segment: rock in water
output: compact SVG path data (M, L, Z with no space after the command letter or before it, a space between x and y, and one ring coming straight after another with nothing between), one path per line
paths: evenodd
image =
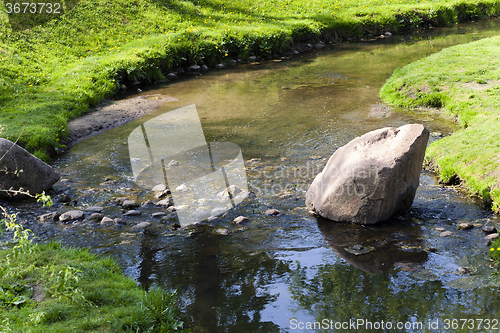
M59 173L50 166L21 147L6 139L0 137L0 198L6 198L19 197L19 195L12 195L5 191L10 189L28 191L33 195L51 189L53 184L59 180Z
M415 124L411 124L396 128L384 128L373 131L355 139L337 150L330 158L323 171L317 175L306 194L306 204L309 209L314 211L319 215L330 220L363 224L373 224L382 221L411 207L419 182L419 178L429 134L428 130L423 125Z

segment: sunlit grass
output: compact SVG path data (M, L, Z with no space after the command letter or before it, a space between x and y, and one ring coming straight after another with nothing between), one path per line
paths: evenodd
M60 15L9 15L0 10L0 120L5 129L2 136L14 139L25 129L19 143L46 160L60 145L60 140L68 134L67 121L87 111L89 106L116 93L120 84L138 81L146 83L164 79L166 73L177 67L203 64L210 66L235 58L245 59L252 55L268 58L290 49L297 41L322 40L340 41L350 37L361 37L368 32L381 33L388 30L395 32L415 29L430 24L435 26L452 24L458 21L496 16L500 13L500 1L440 0L436 1L354 0L349 1L319 0L300 1L296 0L258 1L240 0L230 2L219 0L201 1L89 0L64 0L64 13Z
M381 96L387 103L410 107L417 106L438 107L447 115L455 118L463 128L448 137L435 142L427 148L426 159L439 174L443 182L454 182L458 178L462 181L464 186L473 193L492 203L495 210L500 210L500 70L498 66L500 59L500 37L492 37L468 44L451 47L397 70L381 89Z

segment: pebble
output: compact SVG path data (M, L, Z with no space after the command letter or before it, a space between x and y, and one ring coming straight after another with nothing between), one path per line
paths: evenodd
M175 160L171 160L168 164L167 166L169 167L173 167L181 165L180 164L180 162Z
M228 235L232 232L228 229L224 228L220 228L215 230L215 233L222 235Z
M135 230L144 229L150 226L152 224L148 222L141 222L136 225L132 227L132 230Z
M102 216L104 215L98 212L95 213L93 213L89 218L89 220L94 221L101 221L104 216Z
M472 227L474 226L470 223L460 223L459 225L458 223L457 229L460 230L466 230L474 228Z
M185 184L182 184L176 188L175 191L178 192L186 192L190 190Z
M161 217L166 215L166 213L164 212L156 212L152 214L152 217L156 218Z
M144 201L143 203L141 203L140 207L150 207L155 205L153 201L149 200Z
M435 231L439 231L442 232L447 230L445 228L437 227L439 228L434 228Z
M90 206L86 208L85 211L90 212L101 212L105 209L103 207L99 206Z
M161 217L160 222L165 223L166 223L176 220L176 214L172 213L169 214L165 216Z
M129 209L134 208L139 206L139 205L136 201L132 200L124 200L121 206L126 209Z
M126 223L123 219L119 218L115 218L113 221L115 225L121 226L126 225Z
M457 273L460 274L464 275L465 274L469 274L471 271L472 270L468 267L461 267L457 269Z
M167 208L168 213L169 212L173 212L177 211L177 207L175 206L171 206Z
M162 207L167 208L173 205L173 201L172 197L169 197L169 198L158 201L156 204L157 207Z
M63 223L81 219L83 219L84 215L83 211L77 210L72 210L74 211L69 211L59 216L59 221Z
M482 229L482 231L486 234L490 234L497 233L497 229L493 226L484 226Z
M275 216L280 215L280 211L276 209L270 209L266 210L265 214L268 216Z
M121 215L123 216L135 216L143 214L139 211L137 210L130 210L125 213Z
M50 222L54 222L57 221L60 215L56 212L50 212L52 213L47 213L39 216L38 215L37 220L42 223Z
M114 220L110 218L105 216L105 218L104 216L100 222L100 224L104 226L114 224Z
M439 237L446 237L451 236L454 234L450 231L443 231L445 232L441 232L439 235Z
M500 235L497 233L492 233L490 234L485 237L487 239L485 240L491 241L497 239Z
M239 216L237 217L232 221L237 224L241 224L245 222L249 222L251 220L247 217L243 216Z

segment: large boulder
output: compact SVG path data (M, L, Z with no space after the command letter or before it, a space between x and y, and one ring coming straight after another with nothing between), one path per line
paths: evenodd
M339 149L333 154L322 172L317 175L306 194L306 206L324 218L341 222L351 222L361 224L374 224L384 220L407 209L412 205L419 182L419 178L429 134L428 130L423 125L411 124L396 128L384 128L373 131L355 139Z
M8 192L8 189L28 191L33 195L51 189L53 184L59 180L59 173L50 166L38 158L32 155L23 148L4 138L0 138L0 198L11 198L21 196Z

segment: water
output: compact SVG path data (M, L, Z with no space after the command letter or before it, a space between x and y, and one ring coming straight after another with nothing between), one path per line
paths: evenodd
M122 228L102 227L88 221L69 228L56 224L40 225L30 222L43 211L23 201L12 207L43 240L56 238L66 244L90 247L96 253L109 254L118 259L126 273L146 288L153 284L178 290L183 321L196 332L254 332L353 331L353 325L343 331L342 327L355 321L360 332L380 327L380 331L460 331L445 320L468 319L463 331L475 331L480 319L491 319L489 331L498 330L499 301L481 230L456 231L456 224L464 220L494 226L499 220L477 201L464 195L457 189L439 186L433 175L423 172L414 205L410 211L382 225L366 227L333 223L311 216L305 209L304 196L308 186L335 150L355 137L377 128L423 122L431 132L431 141L450 134L455 127L430 112L418 111L406 113L381 107L378 90L396 68L446 47L499 34L498 20L438 30L430 34L341 45L281 61L241 66L223 71L214 71L141 93L145 95L159 94L178 98L153 114L81 142L55 161L54 165L69 182L57 183L57 191L67 191L79 201L73 206L104 205L106 216L121 216L120 208L108 201L113 197L124 196L142 201L154 199L150 189L135 185L127 143L129 135L147 121L181 107L195 104L206 142L230 142L241 148L248 188L257 195L245 200L215 221L176 230L152 217L151 213L161 210L153 207L141 208L143 215L125 218L128 225ZM153 224L144 231L133 230L132 225L147 220ZM231 221L239 215L250 217L248 224L236 225ZM436 228L454 231L453 237L441 238ZM263 213L270 208L278 209L282 214L268 217ZM356 254L356 245L361 245L368 253ZM456 270L467 266L471 272L462 275ZM229 229L230 235L221 235L217 229ZM73 209L57 203L55 210Z

